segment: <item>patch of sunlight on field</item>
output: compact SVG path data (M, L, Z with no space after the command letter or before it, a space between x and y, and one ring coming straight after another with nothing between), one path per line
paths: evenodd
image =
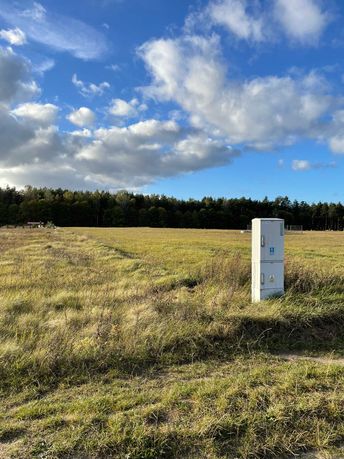
M250 249L251 239L251 233L242 234L237 230L210 230L188 229L140 228L70 228L71 231L77 234L82 234L114 247L119 246L123 249L138 256L173 267L177 266L181 269L203 263L211 257L216 256L227 256L234 253L240 253L244 259L249 259L251 255ZM328 268L334 267L344 270L344 232L305 232L300 234L287 234L285 243L286 261L296 259L301 263L310 262L321 265L325 262Z
M0 229L0 458L98 458L110 457L151 458L174 457L240 458L285 457L304 451L316 451L329 457L340 444L344 434L343 408L344 369L338 365L305 360L286 362L278 355L286 353L336 358L344 354L344 293L343 276L344 242L342 233L308 233L286 236L286 295L253 306L250 301L250 235L234 231L156 229L143 228L127 229L69 228L53 230Z

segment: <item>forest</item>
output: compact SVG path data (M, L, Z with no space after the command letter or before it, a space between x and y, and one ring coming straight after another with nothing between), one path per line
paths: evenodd
M22 225L30 221L51 222L58 226L117 227L155 227L225 229L246 229L252 218L276 217L285 219L286 225L302 225L304 230L344 230L344 204L338 203L292 201L286 196L273 199L254 200L247 198L219 198L205 197L200 200L193 199L183 200L163 195L146 195L125 191L113 193L106 191L72 191L64 189L37 188L27 185L22 191L10 186L0 189L0 225Z

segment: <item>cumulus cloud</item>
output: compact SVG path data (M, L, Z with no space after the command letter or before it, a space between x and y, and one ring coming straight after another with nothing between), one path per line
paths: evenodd
M333 153L340 154L344 154L344 110L337 110L332 114L332 119L326 131L326 135L328 139L330 149Z
M81 80L79 80L76 74L73 74L72 78L72 82L77 89L78 87L79 93L85 97L96 96L102 96L105 90L110 88L110 84L106 81L101 83L97 85L94 83L86 83Z
M277 20L282 26L288 37L295 41L305 44L317 43L329 20L329 15L321 9L319 2L315 0L275 0L275 8L274 13Z
M70 122L84 129L69 132L61 132L55 124L59 108L55 104L32 102L25 102L21 98L18 106L0 104L0 183L22 186L29 182L34 185L63 186L90 188L104 186L134 188L150 183L160 177L167 177L228 163L240 153L228 146L226 139L214 138L195 128L182 127L174 120L160 121L152 119L131 124L125 127L102 128L92 132L84 127L91 125L95 119L94 113L88 107L82 107L67 115ZM3 100L14 103L20 93L22 98L29 96L23 89L28 81L34 87L34 83L30 78L30 64L23 61L10 50L3 50L0 61L0 68L7 70L0 73L0 94ZM129 104L138 111L142 109L138 100L132 99ZM8 86L8 75L13 75Z
M15 29L1 30L0 31L0 38L6 41L11 44L11 45L16 46L24 45L26 42L26 36L24 32L20 29L16 27Z
M322 169L333 168L337 167L335 162L326 163L312 162L308 160L293 160L292 163L292 169L295 171L307 171L317 169Z
M18 148L22 145L30 141L34 136L34 132L29 127L19 123L17 121L8 111L6 108L0 106L0 160L8 159L16 150Z
M267 25L260 12L250 14L248 11L248 2L245 0L222 0L210 2L207 12L211 20L214 24L224 26L229 31L240 39L259 42L266 39L265 30L267 29ZM250 2L251 6L254 4L254 2Z
M188 113L192 125L200 129L211 130L227 137L230 143L246 145L258 149L268 149L294 142L300 137L314 135L322 118L332 106L334 100L328 93L324 79L315 72L294 78L289 75L280 77L270 76L250 79L240 82L227 78L227 70L221 59L217 37L183 36L176 39L163 39L151 41L143 45L139 51L152 77L151 85L142 89L146 96L163 101L175 101Z
M90 108L80 107L67 115L67 119L78 128L70 132L61 132L55 124L59 108L54 104L27 101L40 93L32 75L32 65L9 48L0 48L0 182L21 186L26 184L86 188L108 187L117 188L136 188L150 183L157 179L228 164L244 149L271 149L290 144L304 137L328 141L333 152L344 153L344 111L339 110L340 99L332 95L326 80L317 72L247 78L241 81L231 78L221 53L220 39L216 34L202 35L189 34L173 39L153 40L144 44L139 51L151 76L151 85L141 89L145 96L164 102L178 104L178 111L167 120L148 119L137 122L127 120L139 116L147 107L138 100L113 99L107 111L117 118L127 118L115 121L122 126L108 126L96 129L90 127L95 123L95 114ZM263 27L264 20L247 0L215 0L207 11L212 17L211 23L225 27L240 39L257 42L267 40L267 33ZM42 5L36 3L20 9L21 17L35 25L48 24L52 16ZM107 81L98 84L81 81L75 73L71 81L84 97L101 96L110 86ZM292 164L292 168L298 171L334 167L335 163L318 163L297 158Z
M126 127L115 127L99 129L93 132L86 129L63 134L54 126L40 126L29 123L22 123L5 110L0 110L0 183L21 186L27 183L51 186L64 186L88 188L95 188L101 186L110 186L114 188L135 188L148 184L161 177L168 177L206 168L227 164L240 153L226 144L224 140L210 138L203 132L182 127L174 121L160 121L152 119L132 124Z
M54 126L42 126L31 123L22 122L14 117L5 109L0 109L0 168L9 168L33 164L40 164L42 177L44 177L46 170L51 167L51 162L57 160L61 162L62 158L66 158L68 152L67 143L67 139L60 137L58 129ZM44 164L46 168L42 167Z
M134 104L126 102L125 100L119 99L113 99L109 110L109 113L115 116L124 117L134 117L137 115L137 111Z
M42 5L38 2L33 2L28 0L24 0L20 2L15 2L8 0L0 0L0 16L12 26L20 28L26 35L30 39L59 51L65 51L70 53L74 56L85 60L98 59L107 53L107 43L103 34L79 20L73 18L49 11Z
M218 136L212 136L194 127L181 126L174 120L159 121L155 119L151 119L130 124L125 127L108 127L92 131L86 128L95 122L95 114L88 107L82 107L70 113L67 117L71 122L82 129L69 132L61 132L56 124L59 109L57 105L49 103L25 102L26 97L37 95L37 91L27 89L38 87L29 73L32 69L30 63L16 55L11 49L1 49L0 60L0 150L0 183L22 186L29 182L34 185L63 186L90 188L109 185L113 188L135 188L152 182L158 178L172 176L206 168L227 164L240 153L229 146L227 140ZM138 113L147 108L137 99L131 99L127 104ZM115 114L128 116L128 106L118 104L112 104L117 110Z
M34 80L32 80L30 72L30 63L18 55L10 48L4 48L0 47L0 103L10 103L19 100L28 99L38 94L39 94L39 89Z
M49 126L55 122L58 111L58 107L53 104L26 103L20 105L14 109L11 113L18 117L22 118L27 121L41 126Z
M112 100L111 105L109 109L109 113L117 117L123 117L132 118L138 116L139 112L142 112L146 110L148 106L139 103L138 99L134 98L128 102L122 99L117 98Z
M312 45L317 44L326 27L330 21L331 15L321 4L323 0L271 0L267 2L260 0L210 0L207 6L188 15L185 22L185 30L189 33L193 34L200 30L203 32L219 26L226 30L233 36L240 40L244 40L250 44L263 43L273 43L286 37L292 42L302 45Z
M27 185L30 184L37 187L46 186L57 188L62 187L70 189L84 189L91 188L96 189L96 186L91 183L86 182L85 178L75 169L71 166L66 164L61 164L60 159L49 163L47 168L46 166L43 174L42 171L42 164L38 162L33 162L29 164L19 165L8 167L4 167L0 165L0 186L4 187L8 185L22 188Z
M94 132L95 139L80 149L76 156L79 161L86 163L92 172L88 176L88 180L92 179L100 183L115 186L128 186L128 178L130 177L131 186L137 187L151 182L159 177L166 177L214 166L224 165L230 162L240 152L231 148L223 141L211 139L202 132L195 130L186 130L173 121L160 121L152 119L130 125L126 127L114 127L107 129L100 129Z
M76 126L83 127L92 125L95 121L95 116L94 112L90 109L86 107L80 107L79 109L72 112L67 116L67 119Z

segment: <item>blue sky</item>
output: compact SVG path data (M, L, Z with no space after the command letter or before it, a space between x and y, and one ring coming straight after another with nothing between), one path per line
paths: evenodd
M343 26L344 4L338 0L179 0L67 0L16 1L0 0L0 185L64 187L74 189L126 189L140 192L199 198L205 195L232 197L273 198L280 194L310 202L321 200L338 201L343 199L344 109L344 30Z

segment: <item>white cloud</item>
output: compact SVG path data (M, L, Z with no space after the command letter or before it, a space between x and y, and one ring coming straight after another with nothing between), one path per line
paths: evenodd
M159 177L166 177L197 170L226 164L239 154L237 150L232 149L223 141L210 139L203 132L183 129L175 121L159 121L151 119L124 127L114 127L107 129L99 129L94 132L95 139L80 149L76 156L82 164L87 164L91 172L88 177L102 184L110 184L115 187L128 186L128 180L132 187L142 186L153 181Z
M122 117L133 117L137 116L137 111L135 107L132 103L129 102L129 103L122 99L113 99L109 110L109 113L115 116Z
M144 104L139 103L138 99L134 98L128 102L122 99L117 98L112 100L111 105L109 109L109 113L117 117L123 117L132 118L138 116L139 112L145 111L148 107Z
M28 183L35 185L92 188L103 186L115 188L135 188L148 184L161 177L169 177L202 169L227 164L240 153L228 146L225 142L218 139L211 139L202 132L196 130L183 128L174 121L160 121L152 119L123 127L101 128L92 133L87 129L65 133L59 132L57 128L51 125L38 126L32 123L21 123L4 109L0 109L0 183L22 186Z
M95 121L95 116L94 112L90 109L86 107L80 107L79 109L72 112L67 116L67 119L72 123L80 127L88 126L92 125Z
M307 171L311 170L320 169L334 168L336 167L336 163L334 162L326 163L312 162L308 160L293 160L292 163L292 169L295 171Z
M111 70L114 72L118 72L121 68L120 65L116 64L112 64L107 66L106 65L106 69Z
M26 17L33 20L37 22L41 22L46 19L46 15L47 11L41 4L37 2L33 2L32 8L30 8L26 9L21 12L21 16Z
M42 5L38 2L31 3L25 0L20 2L15 2L8 0L0 0L0 16L11 25L22 30L29 39L45 45L59 51L70 52L74 56L86 60L98 59L106 54L108 47L103 34L79 20L73 18L49 11Z
M20 165L36 163L47 164L60 155L65 153L67 149L63 146L64 140L60 136L58 130L55 126L41 125L28 122L28 123L19 121L5 109L0 110L0 167L12 167ZM42 176L45 172L42 168Z
M92 137L92 132L88 129L85 128L81 130L77 130L70 132L71 135L77 137L89 138Z
M295 41L305 44L312 44L317 43L329 20L329 15L321 9L319 1L315 0L275 0L275 11L274 11L276 20L279 21L288 37Z
M329 141L329 145L331 149L334 153L340 154L344 154L344 135L342 134L332 136Z
M293 160L292 163L292 169L296 171L303 171L310 170L311 168L311 163L307 160Z
M44 59L40 62L34 65L33 67L33 71L38 73L39 74L43 75L46 72L54 68L55 64L55 62L53 59L47 58L49 59Z
M87 189L92 187L92 183L88 184L83 176L75 169L69 165L61 164L61 161L57 160L51 162L46 165L44 172L42 172L42 164L33 162L30 164L18 165L10 167L0 167L0 186L4 187L8 185L23 188L30 183L33 186L40 187L44 185L49 187L58 188L62 186L69 189ZM93 185L94 190L97 187Z
M202 33L211 31L214 27L221 26L237 39L246 41L251 44L262 43L273 43L286 37L292 42L304 45L312 45L317 44L323 32L330 21L332 15L322 6L323 0L270 0L266 2L262 0L210 0L207 6L193 12L186 17L184 30L189 34Z
M40 90L34 80L32 80L30 72L30 63L26 60L18 55L10 48L4 48L0 47L0 103L8 103L25 100L39 94Z
M18 117L38 125L43 126L54 124L58 111L58 107L53 104L26 103L20 105L14 109L11 113Z
M344 109L336 110L332 115L332 119L325 131L324 137L326 137L328 141L329 146L332 152L336 154L344 154Z
M51 186L89 187L136 188L152 182L158 178L168 177L229 163L238 155L241 148L270 149L289 144L305 137L328 141L333 151L344 153L344 113L337 109L340 104L339 98L333 97L325 80L316 72L247 78L241 81L230 77L224 63L218 35L212 34L205 36L189 35L174 39L153 40L143 45L139 51L152 77L151 85L142 89L146 96L157 100L175 103L181 108L172 120L162 121L155 119L129 123L115 119L120 126L105 127L94 130L89 127L95 123L95 113L85 106L70 113L66 118L80 128L70 132L61 132L55 125L59 108L55 104L26 102L40 91L31 76L32 65L9 49L0 49L0 182L21 185L28 183ZM268 33L256 24L261 20L250 3L237 0L225 0L212 3L213 22L226 27L238 37L248 41L265 41ZM114 99L108 109L115 117L129 118L138 116L148 107L137 99L128 100ZM74 74L72 81L83 96L101 95L111 86L105 81L99 84L84 82ZM37 3L33 7L21 10L26 20L30 17L34 27L46 24L52 15ZM305 170L335 167L335 163L320 163L297 159L292 164L293 170ZM220 14L221 8L229 5L236 7ZM233 22L232 12L237 19Z
M268 149L292 143L302 136L315 136L322 117L328 112L334 102L332 97L327 92L327 88L323 78L313 72L307 75L296 78L289 76L268 76L240 82L226 78L227 70L222 62L217 37L206 38L198 36L184 36L178 39L155 40L147 43L140 48L139 52L152 76L152 85L142 89L146 95L162 101L175 101L188 113L193 126L227 137L230 144L241 144L258 149Z
M229 31L240 39L250 40L259 42L265 40L265 29L268 27L264 20L260 15L260 12L255 15L248 13L248 4L246 0L222 0L210 2L207 12L213 24L222 25Z
M79 80L76 74L73 74L72 78L72 82L77 89L78 87L79 93L85 97L94 96L102 96L105 90L110 88L110 84L107 82L103 82L98 85L97 85L93 83L86 83L81 80Z
M212 137L195 128L183 127L173 120L161 121L154 119L137 122L124 127L101 128L94 131L83 128L95 122L95 114L88 107L82 107L67 115L70 121L83 129L70 132L61 132L55 124L59 108L55 104L32 102L25 102L26 98L38 93L23 91L30 86L35 87L35 82L31 79L29 62L22 59L11 50L1 50L0 59L0 95L2 103L0 107L0 183L22 186L28 183L36 185L94 188L101 186L110 186L114 188L135 188L152 182L161 177L167 177L215 166L227 164L240 153L230 147L225 139ZM132 99L128 104L138 112L147 108L137 99Z
M0 38L1 38L6 41L12 45L17 46L24 45L26 42L26 37L24 32L18 28L14 28L16 29L0 30Z
M239 156L239 151L234 149L226 144L223 140L209 138L204 132L197 132L188 135L186 138L176 143L174 151L167 155L162 157L163 165L168 168L169 176L173 170L176 175L181 168L187 171L193 171L206 168L228 164L232 158Z

